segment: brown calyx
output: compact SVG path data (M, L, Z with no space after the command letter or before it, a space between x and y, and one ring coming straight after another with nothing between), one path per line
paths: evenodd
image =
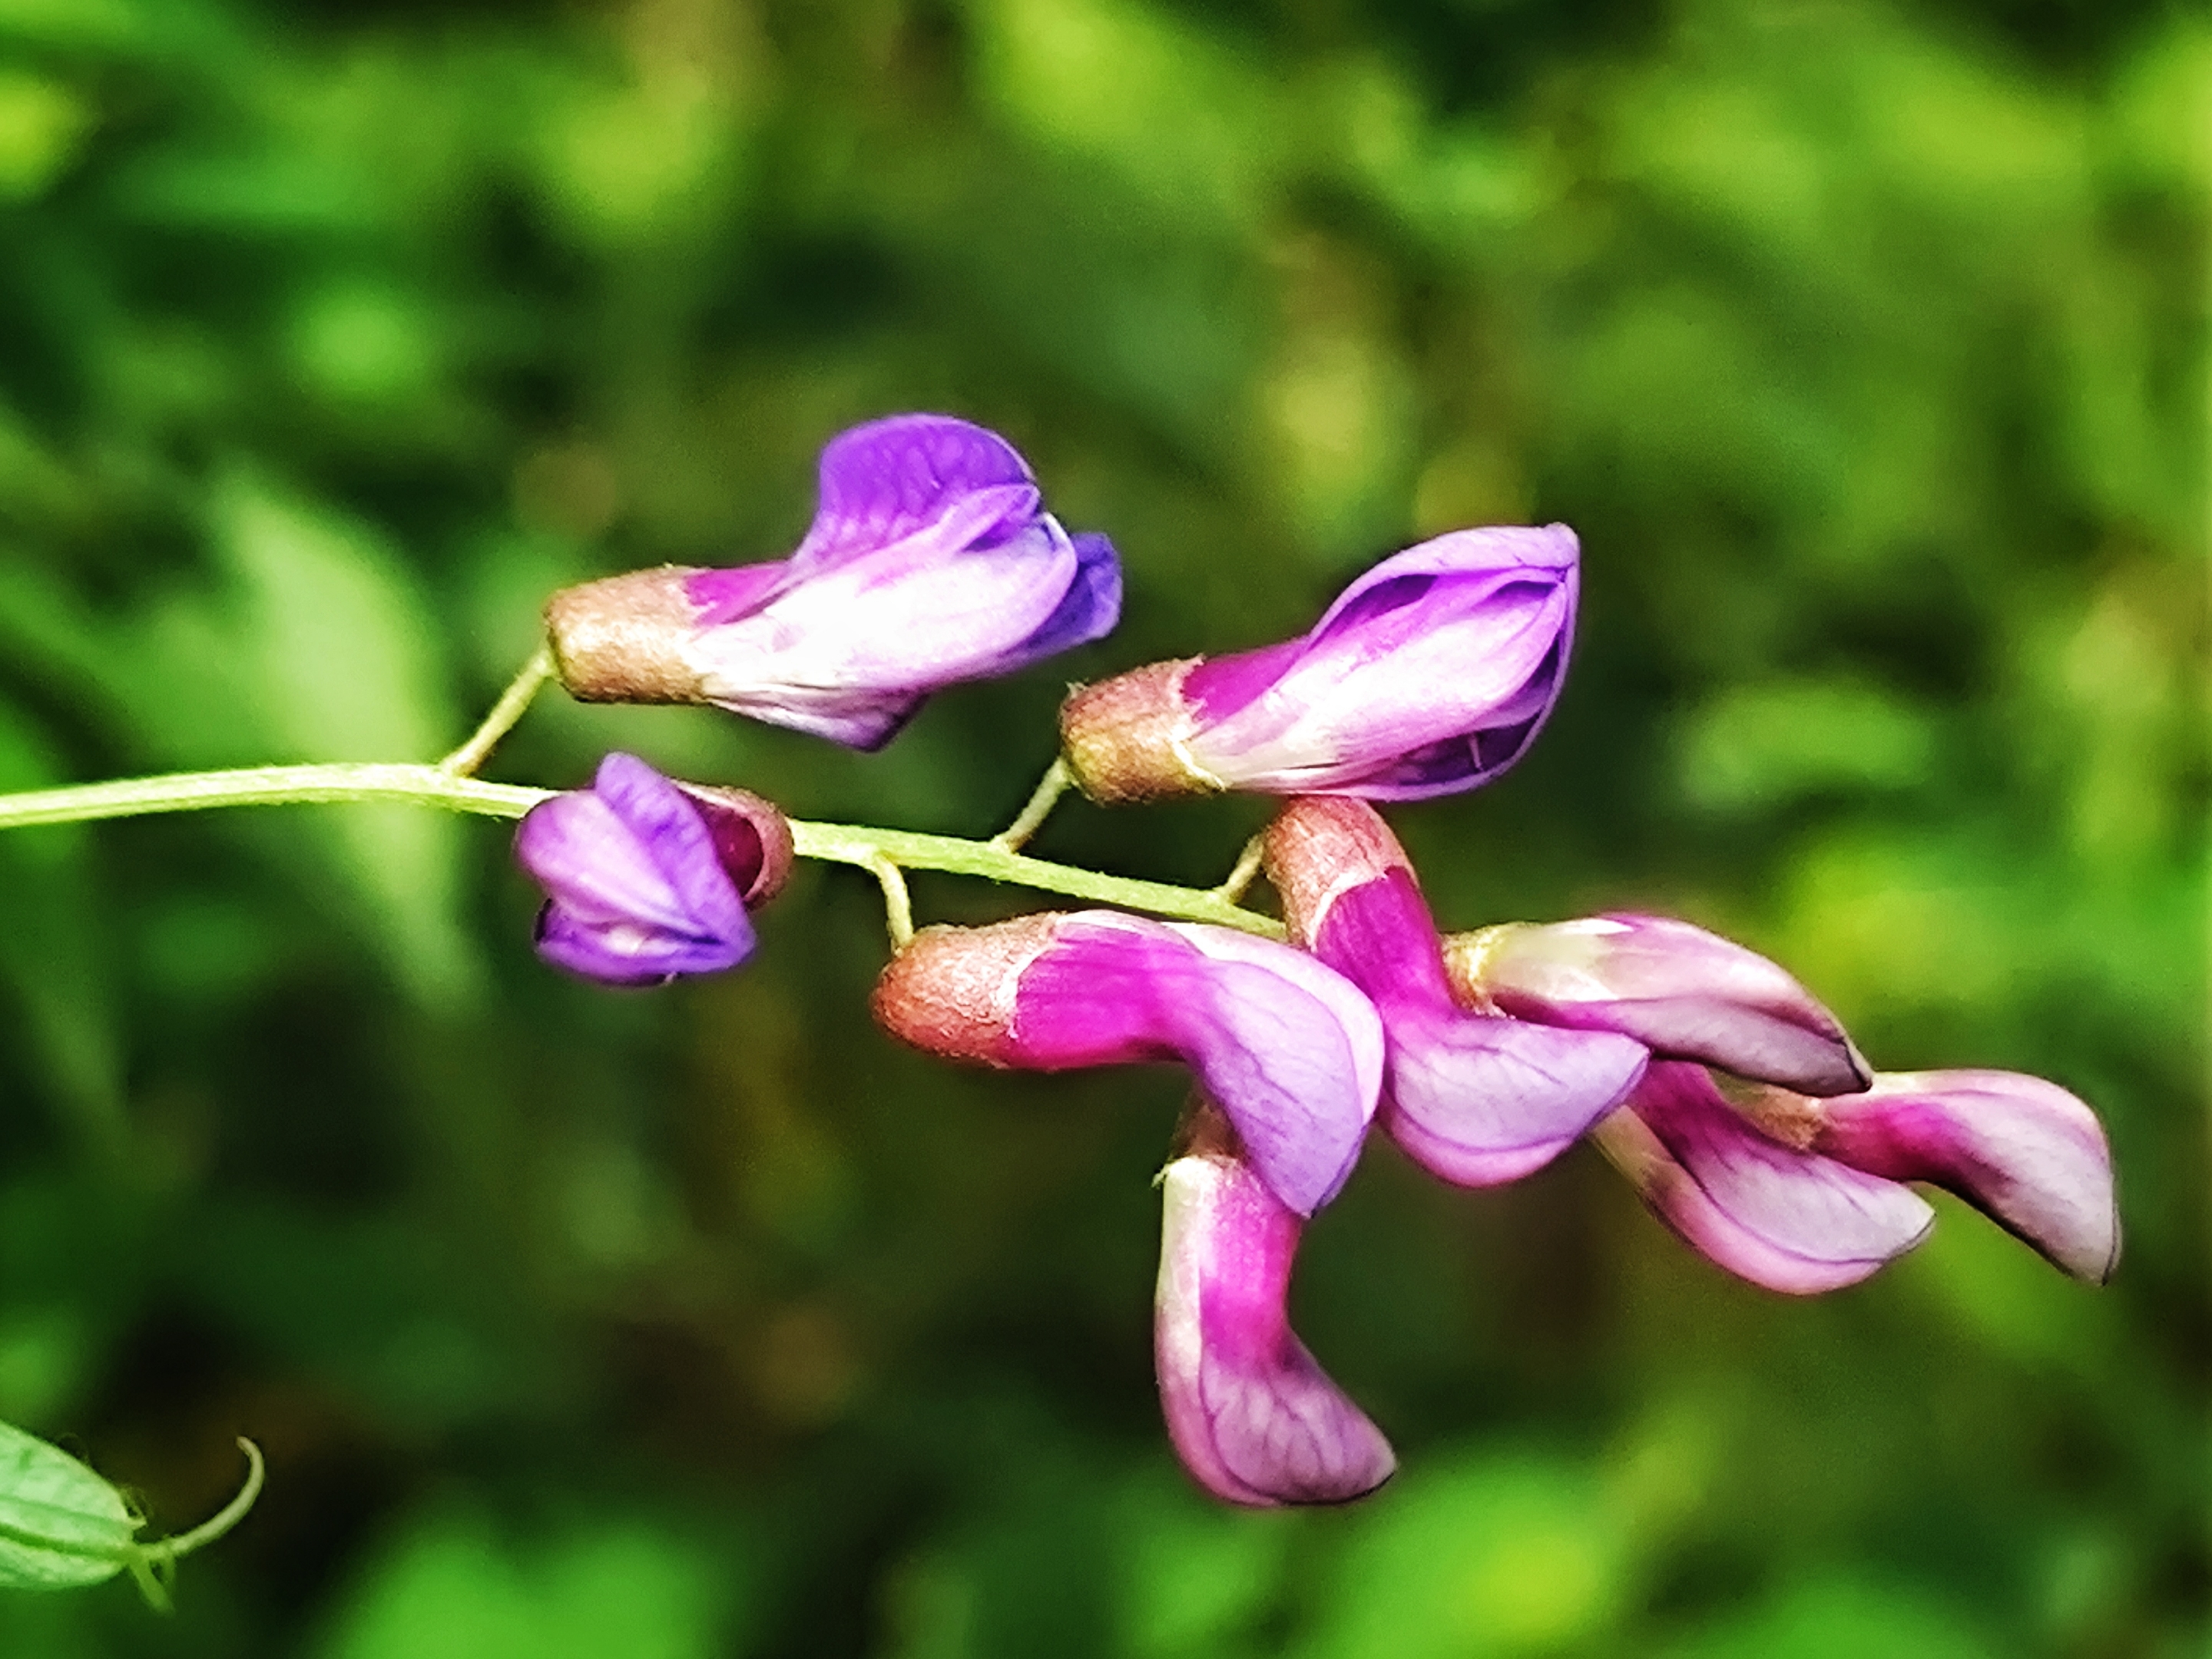
M685 659L683 648L692 635L697 611L686 596L686 582L701 573L695 567L662 566L558 590L548 601L544 613L559 679L570 695L582 701L642 703L696 703L704 702L698 674Z
M871 1010L880 1026L905 1042L939 1056L1001 1065L1021 972L1050 944L1060 915L1042 913L981 927L932 927L921 930L885 968L872 994Z
M757 909L775 897L787 879L794 857L793 839L787 818L774 803L741 788L680 783L677 786L697 804L720 861L737 885L747 909Z
M1195 725L1182 694L1184 679L1202 658L1154 663L1072 691L1061 708L1060 721L1064 755L1078 787L1092 800L1109 805L1218 792L1225 786L1191 761L1186 746Z
M1304 796L1290 800L1265 831L1263 870L1279 894L1290 943L1310 949L1330 904L1345 890L1376 878L1396 868L1412 873L1411 861L1380 814L1364 801L1338 796Z

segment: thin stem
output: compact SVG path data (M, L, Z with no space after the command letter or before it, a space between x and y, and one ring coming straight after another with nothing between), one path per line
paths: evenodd
M552 791L483 782L422 764L337 763L180 774L0 795L0 830L38 824L93 820L227 806L326 802L399 801L501 817L519 817Z
M912 940L914 931L910 896L901 868L886 856L878 854L864 866L877 878L882 888L885 908L887 932L895 951L902 949Z
M238 1493L214 1516L183 1534L145 1545L145 1553L167 1564L220 1540L243 1519L258 1498L264 1484L265 1467L262 1453L253 1442L241 1436L235 1442L248 1461L248 1476Z
M540 690L553 678L555 668L550 646L541 643L504 691L474 732L461 745L436 763L438 770L462 777L475 774L504 736L518 723Z
M1254 836L1248 841L1228 876L1211 891L1214 896L1232 904L1239 902L1261 868L1265 854L1265 836L1264 832Z
M1109 875L1006 852L988 842L889 830L792 820L794 847L798 855L872 868L872 860L882 856L905 870L929 870L979 877L1180 920L1213 923L1267 937L1282 937L1282 925L1273 919L1243 908L1206 890Z
M1063 757L1054 761L1013 822L1006 830L992 838L988 845L1004 853L1017 852L1036 834L1073 782L1073 777Z
M422 764L336 763L183 774L0 795L0 829L229 806L366 801L404 802L501 818L518 818L554 792L478 781ZM792 820L795 851L800 855L875 870L880 860L904 870L928 870L974 876L1176 919L1214 923L1272 938L1282 935L1281 923L1231 902L1215 892L1114 876L1030 858L988 842L890 830Z

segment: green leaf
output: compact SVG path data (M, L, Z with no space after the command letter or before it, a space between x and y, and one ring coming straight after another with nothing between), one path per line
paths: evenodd
M120 1492L77 1459L19 1429L0 1423L0 1588L59 1589L98 1583L121 1571L136 1553L135 1534L141 1522Z
M22 1014L27 1046L69 1128L81 1142L106 1153L119 1152L125 1136L120 1037L116 1029L109 977L100 945L102 935L88 838L80 826L58 826L10 835L0 842L0 910L9 923L0 933L0 977L9 981ZM33 788L63 781L63 775L42 735L16 709L0 703L0 791Z
M99 1583L128 1568L151 1606L167 1610L165 1583L177 1559L222 1538L246 1515L262 1491L265 1467L258 1449L243 1437L237 1443L248 1460L248 1476L237 1494L218 1514L182 1535L142 1544L135 1537L144 1521L119 1491L73 1456L19 1429L0 1423L0 1588L61 1589Z
M174 593L144 614L126 656L137 665L131 719L141 740L160 764L188 769L294 761L431 759L448 746L455 726L443 682L439 626L407 571L362 526L240 477L217 490L211 517L212 544L228 579L223 594ZM279 821L249 814L222 827L249 840L346 918L421 1002L450 1008L471 993L478 961L459 919L460 825L442 815L409 806L346 806L287 811Z
M302 760L386 760L434 757L448 743L454 724L441 677L438 623L404 569L361 527L242 480L232 480L216 499L215 542L236 586L246 683L278 755ZM409 807L351 807L331 812L326 825L330 858L349 887L366 926L404 983L428 1004L448 1005L474 981L473 950L458 920L459 824L447 817Z

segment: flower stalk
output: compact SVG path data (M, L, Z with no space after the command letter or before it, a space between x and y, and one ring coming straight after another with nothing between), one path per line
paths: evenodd
M506 819L517 819L555 793L535 787L483 781L439 764L345 763L174 774L0 795L0 830L225 807L356 802L400 802ZM793 850L799 857L856 866L880 876L883 866L966 875L1177 920L1212 923L1265 937L1280 937L1281 924L1212 891L1116 876L1036 859L989 842L872 827L792 820Z
M438 763L438 769L459 776L473 775L501 739L519 722L540 690L555 678L556 666L550 646L540 644L475 731L464 743Z

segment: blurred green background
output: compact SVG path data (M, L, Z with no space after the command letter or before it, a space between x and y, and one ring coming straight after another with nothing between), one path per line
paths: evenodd
M1401 1449L1400 1480L1350 1510L1253 1516L1196 1497L1166 1450L1149 1374L1157 1170L1182 1087L1168 1072L991 1077L898 1051L866 1023L881 909L855 872L805 869L742 975L645 996L594 992L538 967L501 826L394 808L240 812L0 839L0 1415L77 1449L178 1529L233 1490L239 1432L268 1449L270 1488L243 1528L185 1568L169 1621L124 1588L0 1600L0 1653L381 1659L1646 1655L1697 1659L2206 1655L2212 1352L2205 1094L2206 270L2212 32L2195 8L2138 0L636 0L635 4L0 0L0 787L273 758L428 758L458 737L526 654L550 588L637 564L778 556L807 521L816 449L843 424L909 407L967 414L1022 445L1068 525L1111 532L1129 578L1120 634L1016 682L946 694L884 756L857 757L705 711L586 709L550 694L493 763L495 777L568 785L615 745L820 816L988 834L1043 769L1066 679L1287 635L1374 557L1447 526L1564 518L1585 540L1584 623L1565 704L1532 757L1495 788L1394 812L1448 927L1638 905L1689 915L1771 951L1825 995L1887 1068L1983 1063L2051 1075L2100 1107L2117 1149L2129 1251L2109 1290L2074 1286L1955 1204L1923 1250L1856 1291L1796 1303L1740 1286L1675 1244L1587 1149L1508 1190L1447 1191L1381 1146L1305 1246L1297 1323ZM1231 799L1118 814L1064 807L1039 850L1135 874L1215 880L1265 808ZM925 917L1006 915L1023 896L921 877Z

